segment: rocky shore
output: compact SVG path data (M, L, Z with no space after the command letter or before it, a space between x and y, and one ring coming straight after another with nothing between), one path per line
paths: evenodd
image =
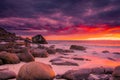
M1 80L8 79L12 79L16 78L16 80L51 80L55 79L56 80L62 79L67 80L119 80L120 76L120 66L118 66L115 68L114 69L110 67L103 67L87 68L81 68L77 70L69 70L67 71L63 74L56 74L56 73L52 67L54 64L57 68L57 66L74 66L79 67L80 65L76 62L74 61L82 61L91 62L91 60L87 58L79 57L78 57L75 55L71 57L72 56L68 56L72 53L74 54L74 50L76 50L75 48L71 49L71 46L70 49L65 49L55 48L55 45L52 45L48 47L43 45L40 45L39 43L38 47L24 47L19 45L15 45L14 47L11 45L9 44L4 44L6 45L1 45L5 47L7 46L7 48L5 48L1 47L4 48L0 50L0 65L11 64L18 64L21 62L25 62L24 65L22 65L17 74L15 72L5 68L6 69L2 68L0 71L0 78ZM60 55L49 60L49 63L51 64L47 64L40 61L38 62L35 61L35 58L50 58L48 57L52 55L52 56L56 55ZM76 47L81 48L81 46L74 45L76 49ZM82 50L83 53L86 50ZM11 46L12 46L12 48L10 47ZM104 50L103 52L105 52ZM114 52L113 54L115 54ZM119 55L118 53L117 55ZM80 50L81 52L81 49Z
M17 80L120 80L120 65L118 62L117 66L111 67L107 67L103 65L95 65L91 63L94 59L86 57L82 56L84 55L89 55L87 52L87 48L83 46L79 45L72 45L67 49L59 48L55 46L57 45L45 45L49 43L41 36L43 35L38 35L33 37L32 41L31 41L28 39L21 39L17 37L17 36L10 33L9 33L3 29L0 29L1 33L4 33L5 37L2 35L1 34L0 41L0 80L16 79ZM13 71L8 68L4 68L3 66L7 66L8 65L17 65L16 68L19 67L17 72ZM119 52L115 52L111 53L110 51L105 50L101 52L103 56L109 53L115 55L119 56L120 54ZM116 61L116 59L109 57L105 58L109 61ZM81 65L87 63L88 66L86 67L82 67L80 68ZM94 67L87 67L89 66L88 63L92 64ZM97 52L93 52L92 55L97 55ZM74 52L79 51L80 56ZM23 41L22 44L17 40L19 40ZM60 74L56 71L62 72L64 73ZM20 64L22 63L24 63L20 66L16 64ZM41 59L38 61L36 61L36 59ZM94 62L95 64L99 64L100 63L95 63L95 60ZM44 60L46 61L42 61L42 59ZM8 36L11 35L12 37ZM35 45L37 46L32 46ZM16 36L16 40L15 38Z

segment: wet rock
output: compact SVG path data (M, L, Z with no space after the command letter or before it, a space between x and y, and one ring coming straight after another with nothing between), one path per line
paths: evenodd
M70 70L66 72L62 75L62 78L64 78L68 80L87 80L90 73L91 72L90 69L81 69L79 70Z
M78 60L82 60L82 61L86 59L82 58L79 58L75 57L77 58L73 58L71 59Z
M51 46L48 47L54 49L55 49L55 45L51 45Z
M102 51L102 53L111 53L107 50L103 50L105 51Z
M49 62L59 61L63 60L62 59L58 57L58 58L51 59Z
M17 78L17 80L53 80L53 79L55 76L55 74L51 67L49 65L39 62L31 62L29 63L28 63L22 66L19 71Z
M48 48L47 50L48 54L56 54L56 50L52 48Z
M73 50L69 50L65 49L56 48L56 52L61 53L59 54L69 53L73 53L74 51Z
M16 54L9 53L5 52L1 52L3 53L0 53L0 60L2 60L3 64L16 64L20 62L20 61Z
M16 78L16 74L12 71L6 70L0 70L0 80L5 80L12 79Z
M60 65L73 66L79 66L77 63L69 61L61 60L57 61L53 61L52 64L53 65Z
M104 74L99 75L95 74L90 74L88 78L88 80L111 80L109 79L113 76Z
M56 52L63 53L64 53L63 49L57 48L56 47Z
M46 50L42 49L35 49L31 50L31 52L34 57L40 57L45 58L49 56L48 52Z
M71 50L64 50L65 53L73 53L75 51Z
M113 52L113 54L115 54L120 55L120 52Z
M88 80L100 80L99 76L94 74L90 74L88 78Z
M39 43L38 48L41 49L47 49L49 48L43 45L40 45Z
M34 57L31 55L33 54L31 54L29 49L25 48L24 51L24 53L21 53L17 54L20 60L24 62L28 62L35 61Z
M73 45L72 46L71 44L70 49L76 50L80 50L83 51L87 49L83 46Z
M71 58L75 60L86 61L92 61L89 59L82 58L74 57L75 58Z
M107 57L107 59L114 61L116 61L116 60L110 57Z
M92 71L91 72L95 74L104 74L105 70L104 72L105 69L102 67L96 67L91 69Z
M59 58L71 59L70 58L70 57L63 56L59 56Z
M63 75L62 74L60 78L63 78L69 80L111 80L110 77L111 79L111 74L113 69L109 68L104 68L98 67L96 68L86 68L85 70L85 68L77 70L72 70L66 71Z
M113 68L105 67L94 67L96 68L91 68L91 73L96 74L112 74L113 72Z
M32 41L33 43L42 44L48 44L44 37L41 35L37 35L33 37L32 36Z
M114 69L109 67L105 67L104 70L104 74L112 74Z
M119 66L115 67L115 68L112 75L114 78L114 80L120 80L120 66Z

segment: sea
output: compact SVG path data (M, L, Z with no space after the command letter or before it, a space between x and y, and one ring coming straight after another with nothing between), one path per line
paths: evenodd
M96 48L104 48L105 49L106 48L114 51L118 51L119 53L120 49L120 40L48 40L49 45L50 44L59 45L60 47L60 45L64 47L67 46L65 47L69 46L68 47L72 45L78 45L87 47Z

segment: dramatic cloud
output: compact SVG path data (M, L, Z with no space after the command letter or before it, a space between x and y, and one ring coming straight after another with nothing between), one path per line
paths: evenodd
M88 34L102 33L102 31L106 32L106 34L116 33L119 34L120 32L120 27L119 29L120 23L120 0L1 0L0 3L0 26L12 32L14 32L18 34L19 35L32 35L39 34L39 33L47 36L48 35L55 35L53 34L60 35L79 34L79 35Z

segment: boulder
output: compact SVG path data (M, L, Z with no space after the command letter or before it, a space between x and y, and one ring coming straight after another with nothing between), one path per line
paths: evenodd
M115 54L120 55L120 52L113 52L113 54Z
M56 52L60 53L64 53L64 50L59 48L56 48Z
M93 71L90 71L94 74L104 74L104 70L106 70L102 67L97 67L90 69Z
M107 57L107 59L114 61L116 61L116 60L110 57Z
M48 49L48 47L40 44L38 44L38 48L41 49Z
M92 61L89 59L83 58L75 57L71 59L77 60L84 61Z
M48 54L56 54L56 50L52 48L48 48L47 50Z
M42 44L48 44L44 37L41 35L37 35L33 37L32 36L32 41L33 43Z
M105 51L102 51L102 53L111 53L107 50L103 50Z
M64 54L65 53L73 53L74 51L73 50L69 50L65 49L64 51L64 49L56 48L56 52Z
M61 74L61 78L63 78L69 80L111 80L107 78L111 78L111 74L113 69L109 68L98 67L96 68L85 68L77 70L72 70L66 71L62 76Z
M32 55L35 57L40 57L45 58L49 56L47 55L49 55L47 51L43 49L34 49L32 50L31 51Z
M114 80L120 80L120 66L119 66L115 67L115 68L112 75L114 78Z
M55 45L50 45L49 48L55 49Z
M73 45L72 46L71 44L70 49L76 50L80 50L83 51L87 49L83 46Z
M50 66L50 65L45 64L40 62L31 62L29 63L28 63L22 66L19 71L18 73L17 80L53 80L54 76L55 78L55 73L54 72Z
M12 79L16 78L16 74L12 71L6 70L0 70L0 80L5 80Z
M1 52L3 53L0 53L0 60L2 60L3 64L16 64L20 62L20 61L16 54L9 53L5 52Z
M25 48L24 51L24 53L21 53L17 54L20 60L24 62L28 62L35 61L34 57L31 55L33 54L31 54L29 49Z
M57 58L52 59L48 62L60 61L63 60L61 58L57 57Z
M112 74L114 69L109 67L105 67L104 70L104 74Z
M90 73L91 72L90 69L82 69L78 70L70 70L66 72L62 75L62 78L69 80L87 80Z
M65 49L64 52L67 53L73 53L74 51L73 50L69 50Z

